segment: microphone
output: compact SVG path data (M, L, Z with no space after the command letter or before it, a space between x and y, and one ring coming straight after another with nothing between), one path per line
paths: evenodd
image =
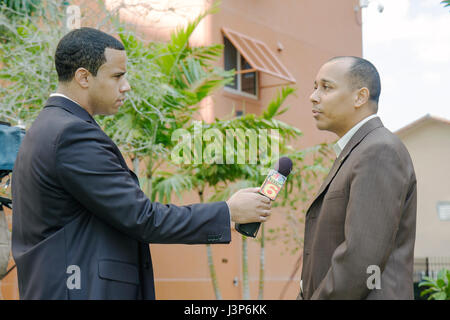
M274 167L274 169L271 169L264 182L260 188L259 193L267 197L271 200L274 201L279 193L292 169L292 160L287 157L281 157L277 162ZM252 237L256 237L261 223L259 222L253 222L255 223L240 224L236 223L235 228L238 232L246 236Z

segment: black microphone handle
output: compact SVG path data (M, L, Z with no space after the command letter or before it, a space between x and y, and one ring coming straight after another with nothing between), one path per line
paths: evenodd
M260 222L255 222L251 223L241 224L236 223L235 225L235 229L240 233L246 236L255 238L258 232L259 228L261 224Z

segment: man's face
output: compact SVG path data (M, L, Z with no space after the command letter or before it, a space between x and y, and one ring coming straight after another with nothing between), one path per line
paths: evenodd
M126 63L127 59L125 50L117 50L109 48L105 48L105 54L106 62L99 67L96 77L90 75L90 82L88 96L88 103L94 114L109 115L115 114L123 103L125 98L125 93L130 90L130 86L125 76L126 70Z
M319 71L314 82L314 90L310 98L313 105L312 109L315 120L318 129L330 131L336 133L340 138L352 127L354 114L355 91L350 88L346 75L346 72L350 66L350 62L346 60L336 60L325 63Z

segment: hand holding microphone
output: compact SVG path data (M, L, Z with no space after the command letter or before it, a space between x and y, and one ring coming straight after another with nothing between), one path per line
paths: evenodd
M259 188L245 188L247 189L242 189L232 195L228 201L226 201L231 215L231 220L237 223L265 222L269 215L270 215L271 203L269 199L259 193Z
M292 160L287 157L281 157L275 165L274 169L271 170L260 188L256 188L258 192L269 200L274 201L279 193L292 169ZM258 231L262 220L260 222L244 223L237 221L235 227L237 231L246 236L256 237Z

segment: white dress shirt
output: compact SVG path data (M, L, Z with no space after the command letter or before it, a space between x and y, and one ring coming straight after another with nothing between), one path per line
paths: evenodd
M337 143L332 146L336 154L336 157L339 157L340 154L345 147L346 145L357 131L363 125L368 121L378 116L377 114L374 114L367 117L358 123L353 127L343 136L337 141Z

